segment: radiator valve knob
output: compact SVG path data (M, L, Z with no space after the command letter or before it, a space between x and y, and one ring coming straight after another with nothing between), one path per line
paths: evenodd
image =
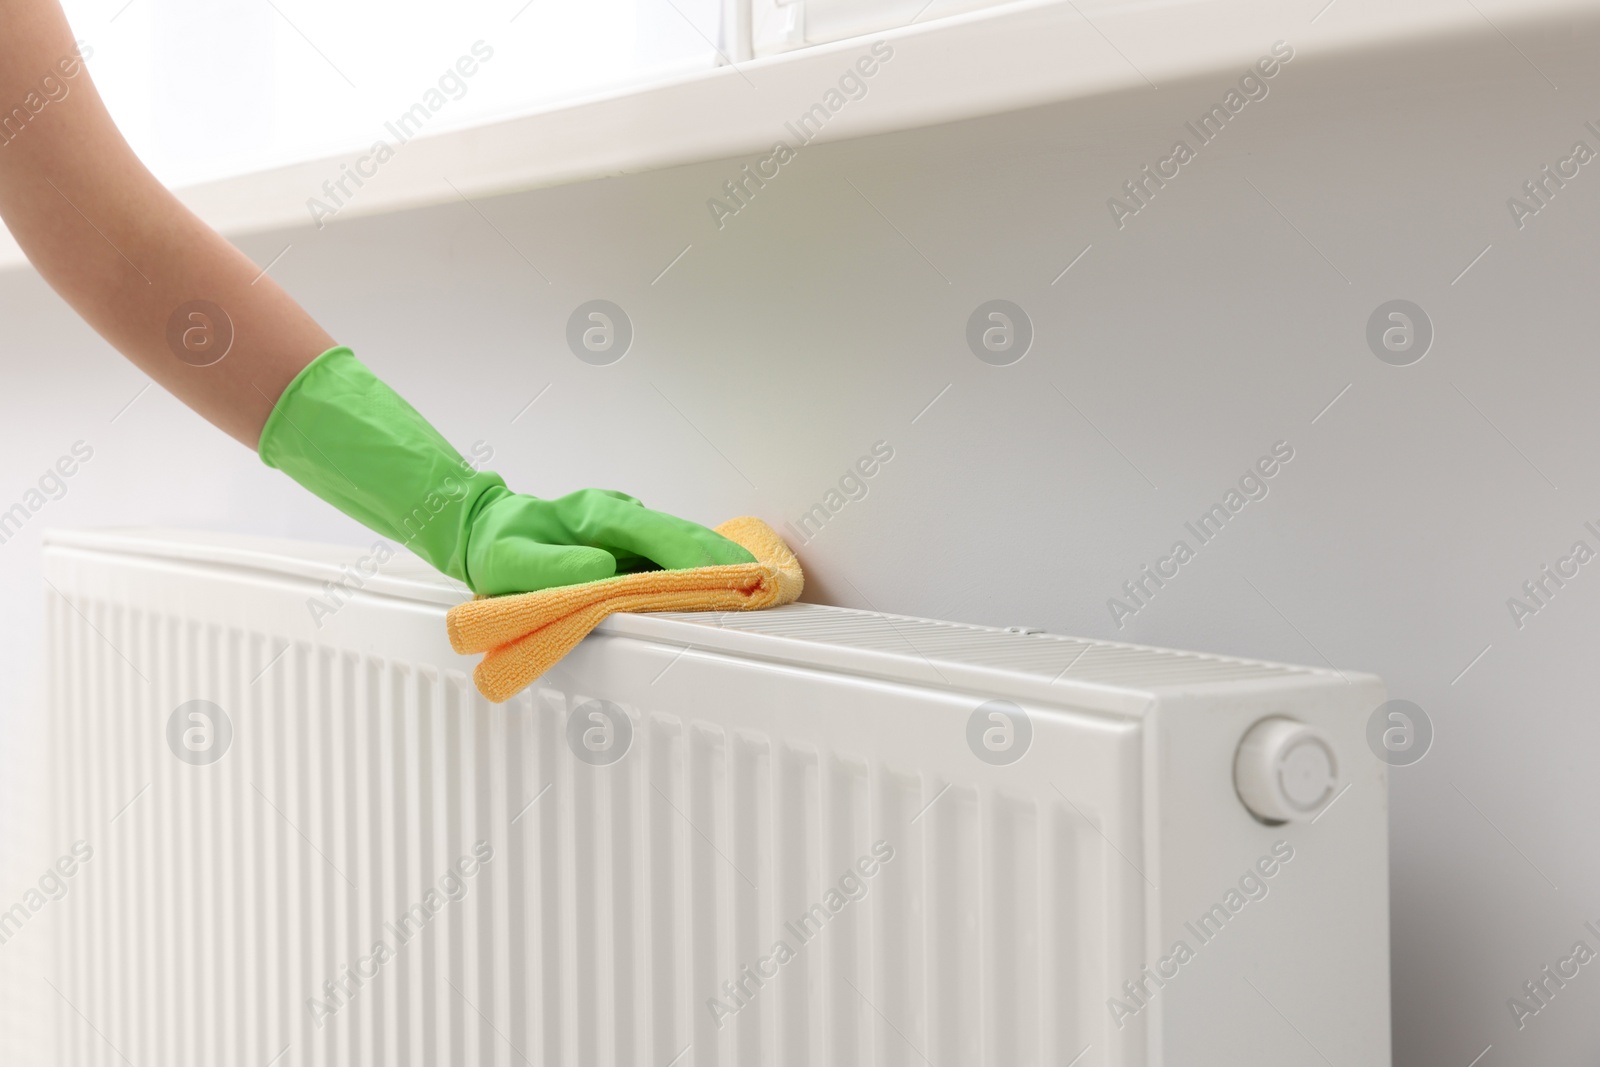
M1322 731L1306 724L1282 717L1269 717L1254 724L1246 733L1237 752L1234 771L1236 789L1243 803L1255 816L1267 822L1280 823L1310 819L1332 800L1338 788L1338 764L1332 743Z

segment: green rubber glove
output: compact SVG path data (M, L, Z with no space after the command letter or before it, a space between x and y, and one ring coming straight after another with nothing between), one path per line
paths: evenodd
M480 595L498 595L587 582L653 566L670 569L753 562L753 556L742 547L701 526L645 507L625 494L590 488L549 501L511 492L497 473L476 470L414 409L353 356L350 349L339 346L321 355L298 374L278 401L260 434L260 458L354 519L406 547Z

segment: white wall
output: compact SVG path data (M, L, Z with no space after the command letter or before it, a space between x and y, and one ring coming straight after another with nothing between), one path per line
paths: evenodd
M1585 168L1520 232L1505 199L1599 123L1591 25L1569 38L1519 42L1543 74L1497 34L1340 63L1294 62L1120 232L1105 201L1224 92L1235 74L949 127L807 149L719 233L704 204L738 165L728 161L493 200L465 205L244 241L261 263L293 244L273 273L459 444L486 439L512 486L542 494L602 484L709 523L747 511L777 522L799 517L877 440L891 442L895 458L802 552L815 601L1375 671L1430 714L1438 735L1427 758L1392 774L1396 1063L1501 1063L1567 1064L1592 1051L1600 978L1585 971L1519 1033L1505 1001L1600 921L1600 854L1589 845L1600 796L1593 640L1600 609L1600 563L1586 568L1519 631L1505 600L1600 522L1593 275L1600 248L1600 165ZM154 389L110 421L144 383L26 273L1 277L6 387L0 398L0 507L81 438L96 455L0 555L6 663L32 669L40 656L39 533L47 526L156 523L361 542L363 534ZM1144 609L1119 630L1105 603L1278 440L1291 443L1295 459ZM610 368L584 365L563 346L567 314L594 296L622 304L638 331L632 352ZM981 364L963 341L968 313L995 296L1023 305L1038 331L1032 352L1012 367ZM1438 332L1427 358L1403 369L1379 362L1363 339L1368 314L1393 297L1419 302ZM57 850L29 785L12 786L0 832L31 843L0 890L6 900ZM38 702L11 668L0 673L9 759L34 763Z

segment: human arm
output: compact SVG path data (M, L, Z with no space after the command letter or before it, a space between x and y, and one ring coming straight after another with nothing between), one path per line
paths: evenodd
M254 449L275 400L300 370L335 342L286 292L242 253L195 216L146 169L122 137L93 84L58 0L0 0L0 217L41 275L98 333L168 391L232 437ZM202 367L204 337L192 334L199 351L180 357L168 342L168 324L181 309L201 299L221 308L231 322L232 345L225 359ZM195 320L184 327L207 328Z
M320 497L481 593L505 593L587 581L650 565L672 568L751 561L749 552L703 527L647 508L624 494L588 489L549 501L511 492L493 472L476 470L416 411L333 339L262 270L185 208L140 162L122 137L97 93L57 0L0 0L0 183L0 216L45 280L109 342L183 402Z

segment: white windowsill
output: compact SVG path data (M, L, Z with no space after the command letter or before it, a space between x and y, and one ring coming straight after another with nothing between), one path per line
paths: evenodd
M815 140L832 141L1009 111L1055 101L1128 91L1207 72L1242 71L1280 38L1293 44L1297 59L1448 35L1489 33L1527 24L1565 18L1593 6L1586 0L1423 0L1337 0L1326 9L1320 0L1076 0L1024 0L1016 4L694 74L491 123L417 138L406 145L328 223L454 201L461 195L478 197L769 150L777 139L793 142L783 125L812 107L874 41L889 41L895 56L870 79L868 95L841 108ZM179 189L181 199L228 237L312 223L307 203L358 151ZM26 262L11 237L0 230L0 270Z

